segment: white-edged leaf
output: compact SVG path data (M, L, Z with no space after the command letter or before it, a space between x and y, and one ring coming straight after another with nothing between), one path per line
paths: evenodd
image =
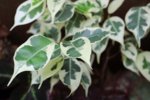
M72 37L75 38L73 39L81 37L85 37L89 39L91 43L93 43L97 41L101 41L107 37L109 36L110 32L103 28L98 27L94 27L92 28L85 28L75 33L76 34Z
M54 42L54 41L48 38L41 35L34 35L32 36L24 43L18 48L17 49L14 55L14 59L13 57L14 63L14 70L13 75L11 79L8 84L9 85L16 76L20 73L26 71L33 71L38 70L45 67L49 61L51 57L54 50L55 43Z
M51 13L52 23L54 23L55 19L55 15L59 12L66 1L67 0L47 0L47 5L50 12Z
M28 33L37 34L41 34L53 39L57 42L59 42L61 38L61 34L60 30L61 32L61 27L47 23L41 21L38 21L34 22L28 31Z
M110 38L115 41L119 42L123 47L124 43L124 39L125 27L124 21L120 18L116 16L109 18L105 21L103 26L106 30L110 31L111 34L109 34L109 38Z
M80 63L75 59L66 59L64 62L64 66L63 67L59 73L59 77L60 79L63 83L64 84L70 88L71 89L71 93L70 94L72 93L79 87L82 75L82 68L80 67Z
M140 53L137 58L136 63L136 65L141 74L149 81L150 81L150 52L149 51L145 51L141 53Z
M139 74L139 72L136 66L135 61L134 61L123 55L122 56L122 60L124 67L133 72L137 74L138 76Z
M92 44L92 49L95 54L96 54L97 62L100 63L101 54L103 53L106 48L108 44L108 40L110 39L106 38L101 41L98 41Z
M80 14L76 13L74 15L70 20L70 21L67 22L65 27L66 35L73 35L76 31L80 29L81 25L81 22L85 20L85 17Z
M111 14L118 10L118 8L122 5L125 0L113 0L109 5L108 9L108 13Z
M81 62L80 63L80 67L82 67L83 71L81 80L81 84L83 87L85 91L85 95L88 96L88 91L90 86L92 82L91 83L91 78L90 71L88 69L87 65L85 63Z
M70 4L65 4L65 5L56 15L55 21L56 23L60 23L65 22L71 19L74 14L74 6Z
M34 2L34 3L35 4L31 4L33 3L31 0L26 0L28 1L23 2L17 9L15 17L15 21L13 27L12 26L11 30L15 27L19 25L22 25L27 24L35 20L41 16L45 9L45 4L44 0L39 0L38 2Z
M69 58L79 58L86 62L90 67L91 65L90 61L91 53L91 44L89 40L90 39L88 39L84 37L79 37L81 38L78 38L74 40L67 42L68 41L61 43L60 47L61 45L61 50L63 55L68 57Z
M134 7L130 9L127 13L125 17L125 19L126 25L128 30L133 33L135 37L139 47L140 47L141 44L140 41L146 34L149 28L149 23L150 25L149 20L149 15L147 10L146 7Z
M149 2L146 6L147 10L149 14L150 17L150 4ZM150 32L150 18L148 18L149 22L149 31L147 32Z
M41 78L39 88L40 88L44 80L45 80L51 77L60 71L63 65L64 61L64 59L63 58L59 56L60 57L57 57L53 59L51 59L47 65L42 69L41 68L38 72Z
M138 54L138 51L135 45L135 44L128 42L124 44L126 45L125 46L121 48L121 51L123 55L135 62Z

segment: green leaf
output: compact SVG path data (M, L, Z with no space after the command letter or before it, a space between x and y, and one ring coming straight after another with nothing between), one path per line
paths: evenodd
M75 8L76 12L77 12L84 15L88 17L91 17L92 15L92 13L96 13L101 10L96 2L89 0L80 0L76 2L75 3Z
M82 70L80 66L80 63L75 59L67 59L64 61L64 65L62 69L59 73L60 80L64 83L62 84L64 84L70 88L71 89L71 93L70 94L72 93L79 87L82 75Z
M61 69L64 63L64 59L63 58L59 56L59 57L53 59L49 61L49 62L44 68L39 70L38 72L41 78L40 82L40 86L39 86L40 88L42 84L44 80L45 80L53 76L58 73Z
M136 65L141 74L149 81L150 81L150 52L146 51L141 53L140 53L137 58L136 63Z
M23 2L17 9L15 17L15 21L13 27L12 26L11 30L15 27L19 25L22 25L27 24L35 20L40 17L43 13L45 9L45 4L44 0L39 0L35 2L35 1L33 2L30 0Z
M26 71L33 71L38 70L45 67L49 61L51 57L54 50L55 43L54 42L54 41L41 35L34 35L32 36L23 44L17 49L14 55L14 72L12 77L8 85L9 85L16 76L20 73Z
M47 0L47 5L50 12L51 13L52 23L54 23L56 14L60 11L66 1L67 0Z
M127 25L128 30L132 32L133 33L135 37L139 47L140 47L141 44L140 41L145 35L146 34L148 29L149 29L149 22L148 18L149 20L149 15L147 9L144 7L134 7L130 9L127 13L125 17L126 27Z
M111 34L109 34L109 38L111 38L111 39L116 41L120 43L122 45L124 45L123 41L124 43L124 38L123 40L125 31L125 26L123 20L120 18L116 16L113 17L112 17L106 20L103 26L105 28L109 31L110 31Z
M105 38L111 33L109 32L104 29L97 27L95 28L87 28L83 29L80 31L76 33L75 32L74 39L80 37L86 37L91 41L89 42L93 43L97 41L101 41Z
M138 51L135 45L135 44L128 42L124 44L126 45L125 46L121 48L121 51L123 55L135 62L138 54Z
M137 63L131 59L130 59L127 57L123 55L122 56L122 61L125 68L137 74L138 76L139 74L139 72L137 68L135 63Z
M74 13L74 6L70 4L66 4L63 9L60 10L56 15L55 21L56 23L60 23L65 22L71 19Z
M81 62L80 63L80 67L82 67L83 71L81 80L81 84L83 87L85 91L85 95L88 96L88 91L90 86L92 82L91 83L91 79L90 70L89 72L88 67L85 63Z
M90 41L86 38L85 37L82 37L78 38L74 40L70 41L72 42L68 41L61 43L61 50L63 55L69 58L79 58L86 62L90 67L91 65L90 61L91 53L91 45Z
M106 48L108 44L108 40L110 39L106 38L101 41L98 41L92 44L92 49L94 53L95 53L97 58L97 62L100 63L100 59L101 55L104 51Z

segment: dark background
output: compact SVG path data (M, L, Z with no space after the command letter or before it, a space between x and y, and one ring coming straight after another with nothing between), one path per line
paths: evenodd
M65 86L61 84L61 82L55 87L53 92L51 94L48 92L49 86L48 81L46 81L40 90L37 90L37 86L35 86L31 88L29 87L30 83L30 73L26 72L19 75L14 81L12 85L8 87L6 86L8 81L12 74L13 70L13 63L12 59L15 49L27 39L30 35L26 33L26 31L30 26L30 24L16 27L15 29L10 32L9 31L14 22L14 16L17 8L24 0L0 0L0 100L21 100L24 96L26 100L47 100L45 99L54 100L150 100L150 83L145 80L142 76L140 77L129 71L124 68L121 62L121 58L120 54L116 55L115 58L111 59L107 62L107 67L104 71L104 63L106 63L106 56L111 56L111 54L116 54L114 53L119 52L119 47L117 43L114 47L110 46L112 45L108 46L107 50L103 53L101 61L102 63L98 65L95 60L93 70L94 74L92 76L92 84L89 90L89 94L87 98L84 96L84 92L81 86L73 95L68 98L66 98L68 95L69 91ZM124 4L117 10L118 11L111 16L116 15L117 15L123 18L124 20L124 17L129 8L133 7L134 6L141 6L147 4L150 0L125 0ZM142 40L142 49L145 50L149 50L150 52L150 45L149 47L150 39L150 35L148 36ZM27 96L24 95L28 92ZM4 75L5 77L1 76Z

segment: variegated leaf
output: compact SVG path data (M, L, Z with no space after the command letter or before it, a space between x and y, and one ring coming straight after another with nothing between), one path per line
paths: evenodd
M125 25L122 19L116 16L112 17L106 20L103 26L105 28L109 31L110 31L111 34L109 34L109 38L111 38L113 40L119 42L123 47L124 43L123 44L124 40L124 36L125 30Z
M58 26L43 22L39 20L39 21L34 22L28 31L28 33L36 34L40 34L44 35L53 39L57 42L59 42L61 38L61 31L60 33L61 30L59 26L58 28Z
M44 26L45 27L46 27L49 25L47 24L51 22L51 18L50 13L48 9L45 9L44 13L36 20L38 21L36 21L31 25L29 31L28 29L28 33L35 34L43 34L43 30L45 30Z
M103 8L107 8L108 5L110 0L96 0L99 5Z
M19 25L22 25L27 24L35 20L40 17L43 13L45 9L45 4L44 0L34 0L30 1L32 0L28 0L24 2L17 8L17 9L15 17L15 21L13 27L12 26L11 30L15 27Z
M46 6L46 8L44 12L38 19L38 20L46 23L50 23L52 19L51 18L51 14L48 8Z
M141 44L140 41L145 35L146 34L148 29L149 29L149 22L148 18L149 20L149 15L147 9L144 7L134 7L130 9L127 13L125 17L126 27L127 25L128 30L132 32L133 33L135 37L139 47L140 47Z
M43 31L44 35L55 40L56 42L60 42L62 34L61 33L61 27L60 27L56 25L47 25L49 24L45 25L45 28L43 25Z
M150 52L146 51L141 53L140 53L137 58L136 63L136 65L141 74L149 81L150 81Z
M64 63L64 59L63 58L59 56L60 57L57 57L49 61L49 62L43 69L39 69L39 71L38 72L41 78L40 82L40 86L39 86L40 88L42 84L44 80L45 80L51 77L60 71Z
M81 62L80 63L80 67L82 67L83 71L81 80L81 84L83 87L85 91L86 96L88 96L88 91L90 86L92 82L91 83L91 78L90 71L88 69L87 65L85 63Z
M55 21L56 23L60 23L65 22L71 19L74 13L74 6L70 4L67 4L63 7L64 8L60 10L56 15Z
M97 15L93 16L92 18L88 18L88 19L82 21L80 25L80 27L81 29L89 27L98 27L99 26L99 22L102 20L101 16L95 16Z
M54 87L59 81L59 75L57 73L56 75L52 76L50 80L50 93L52 93Z
M149 14L150 17L150 3L146 5L148 6L145 7L145 10L146 8ZM148 33L150 30L150 18L148 18L149 22L149 30Z
M135 62L138 54L138 51L135 45L135 44L128 42L124 44L126 45L125 46L121 48L121 51L123 55Z
M41 29L41 23L38 21L37 21L33 23L27 32L27 33L36 34L42 34L40 33Z
M125 0L113 0L109 5L108 9L108 13L111 14L118 10L119 7L123 4Z
M86 38L85 37L81 37L79 38L78 38L74 40L73 39L70 43L70 41L66 41L62 43L61 44L61 50L64 56L67 56L69 58L79 58L86 62L90 67L91 65L90 61L91 53L91 45L90 41Z
M61 56L61 52L60 45L59 44L55 44L55 48L53 53L51 59L53 59L59 56Z
M60 11L66 1L67 0L47 0L47 5L50 12L51 13L52 23L54 23L56 14Z
M65 27L66 33L66 35L74 35L75 32L79 30L81 26L81 22L85 20L85 17L80 14L76 13L74 15L70 20L71 21L68 21Z
M75 32L74 39L80 37L86 37L91 41L89 42L93 43L97 41L101 41L105 38L109 36L108 35L111 33L106 30L99 27L95 27L97 28L85 28L80 31L76 33Z
M82 68L80 67L80 63L75 59L67 59L64 61L64 65L62 69L59 73L60 80L64 83L62 84L64 84L70 88L71 89L71 93L70 94L72 93L79 87L82 75Z
M106 38L101 41L98 41L92 44L92 49L94 53L95 53L97 58L97 62L100 63L101 54L103 53L106 48L108 44L108 40L110 39Z
M133 72L137 74L138 76L139 74L139 72L136 66L135 61L134 61L123 55L122 56L122 60L124 67Z
M8 86L16 76L20 73L26 71L33 71L38 70L45 67L49 61L51 57L54 50L55 43L54 42L54 41L41 35L36 35L32 36L23 44L17 49L14 55L14 72L12 77L11 80L10 79Z

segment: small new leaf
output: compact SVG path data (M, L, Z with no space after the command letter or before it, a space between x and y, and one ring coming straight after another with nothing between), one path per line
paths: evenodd
M91 17L91 12L97 12L101 9L99 8L98 7L97 3L93 2L89 0L80 0L75 3L75 8L76 12L77 12L86 16Z

